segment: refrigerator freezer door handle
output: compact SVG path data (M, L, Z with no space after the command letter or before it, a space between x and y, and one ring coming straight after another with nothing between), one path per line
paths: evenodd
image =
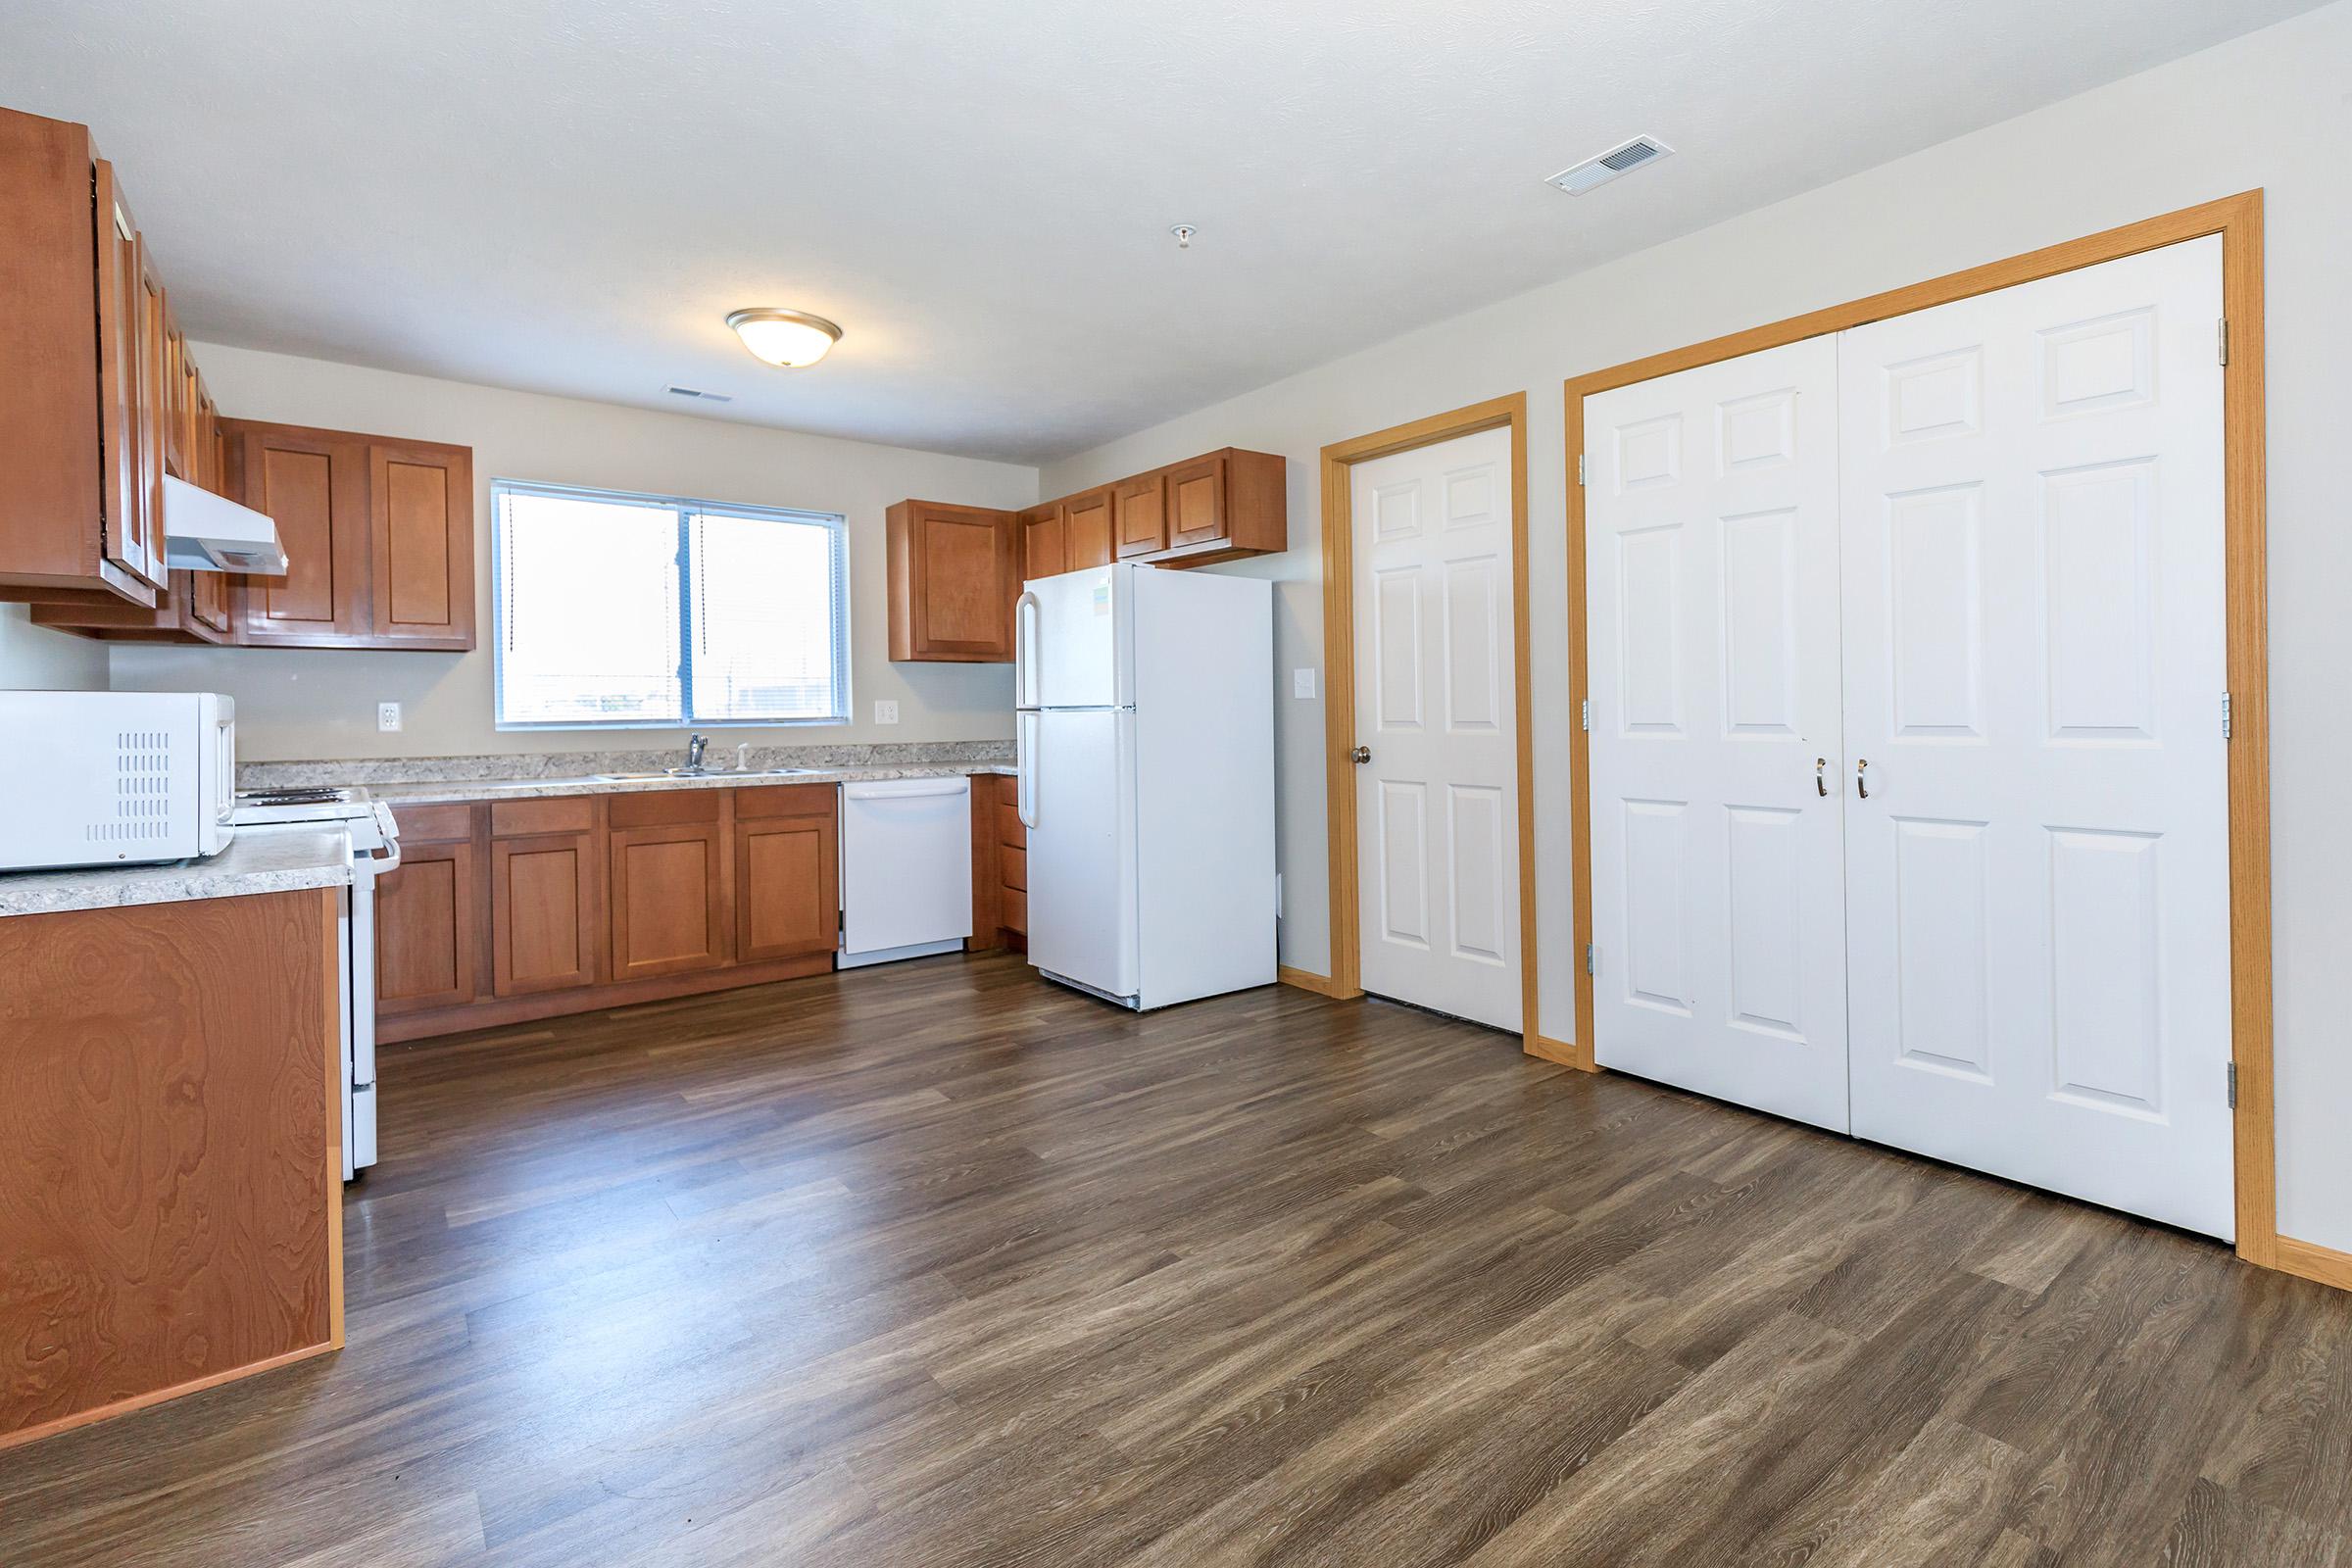
M1039 707L1039 683L1036 653L1037 629L1039 625L1039 602L1035 593L1024 590L1016 601L1015 621L1016 709Z
M1016 714L1016 814L1026 830L1037 827L1036 796L1036 778L1038 739L1040 731L1040 714L1025 711Z

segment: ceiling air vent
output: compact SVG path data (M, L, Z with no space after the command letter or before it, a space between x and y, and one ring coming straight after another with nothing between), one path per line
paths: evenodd
M1581 195L1626 172L1655 162L1671 154L1672 148L1650 136L1640 136L1550 176L1547 182L1572 195Z
M733 401L733 395L710 391L672 384L663 389L669 394L689 399L723 403Z

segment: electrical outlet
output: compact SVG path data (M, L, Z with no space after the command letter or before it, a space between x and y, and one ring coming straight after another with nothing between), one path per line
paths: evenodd
M877 700L874 704L874 722L878 725L894 725L900 722L899 703L894 700Z
M1294 698L1299 700L1313 700L1316 695L1316 670L1312 667L1294 669Z
M403 729L402 704L396 702L382 702L377 705L377 727L380 732L397 732Z

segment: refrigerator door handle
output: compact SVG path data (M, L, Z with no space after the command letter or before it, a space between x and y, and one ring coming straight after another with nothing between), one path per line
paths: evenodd
M1016 709L1031 709L1040 706L1039 679L1035 647L1040 623L1039 600L1035 593L1024 589L1016 602L1015 620Z
M1031 710L1016 713L1016 814L1025 829L1035 829L1037 825L1036 792L1037 755L1041 715Z

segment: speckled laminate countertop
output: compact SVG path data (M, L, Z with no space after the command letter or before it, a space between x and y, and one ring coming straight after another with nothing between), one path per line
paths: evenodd
M394 806L435 804L708 788L743 788L1013 773L1013 762L983 760L953 763L792 768L744 772L724 771L696 776L651 775L466 779L365 784L372 797Z
M160 863L0 874L0 917L244 896L346 885L352 880L345 836L341 829L289 825L239 829L224 852L210 858Z

